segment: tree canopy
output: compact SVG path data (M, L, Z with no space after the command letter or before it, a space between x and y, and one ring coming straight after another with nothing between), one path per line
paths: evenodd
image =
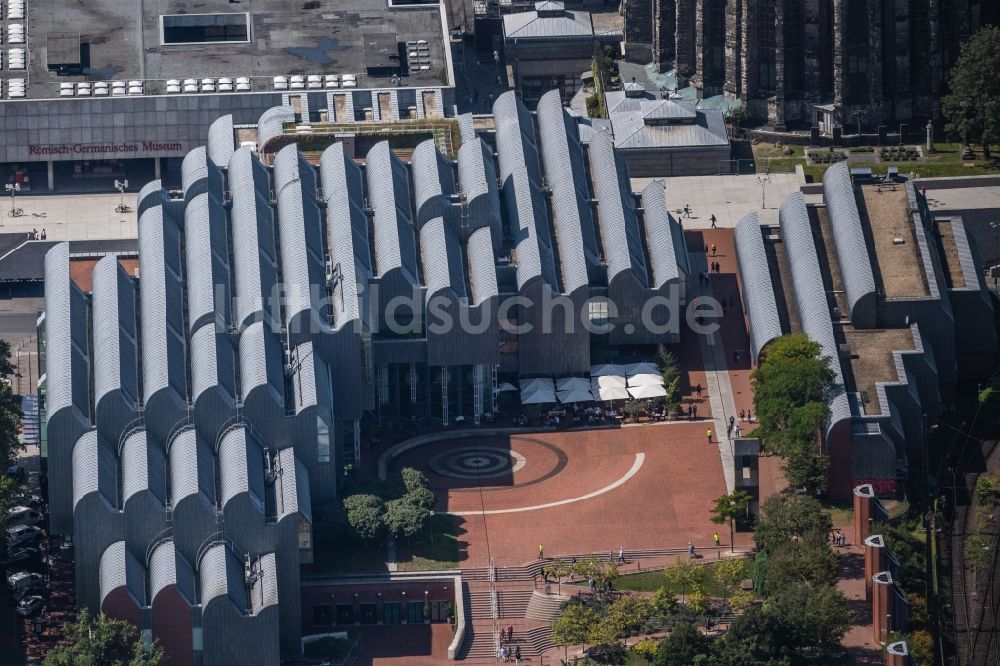
M163 658L163 652L156 642L146 648L139 638L139 631L130 623L109 618L103 614L93 617L84 609L80 613L75 623L70 626L67 632L71 639L71 644L53 647L45 656L44 666L158 666Z
M699 663L707 663L703 655L707 655L711 640L689 622L676 625L669 635L661 642L658 653L654 662L658 666L688 666Z
M754 392L754 407L760 424L754 434L761 439L766 449L785 459L785 474L792 486L804 486L811 491L825 487L826 473L826 462L819 450L821 430L829 415L828 402L834 387L835 374L830 365L830 359L822 355L822 347L802 333L779 337L768 345L757 368L750 374Z
M20 405L13 393L10 385L6 382L0 382L0 465L5 469L13 463L18 453L23 447L19 440L20 423L22 416ZM4 340L0 340L0 376L5 377L15 373L16 369L11 360L11 351L10 344Z
M942 111L947 121L946 132L968 144L982 144L985 157L990 158L990 144L1000 143L1000 77L996 76L1000 68L1000 27L988 26L980 29L962 46L960 56L950 72L949 83L950 93L942 99Z

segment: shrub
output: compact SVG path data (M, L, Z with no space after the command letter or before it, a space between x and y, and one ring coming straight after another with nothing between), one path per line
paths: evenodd
M995 490L993 480L988 476L981 473L977 480L975 488L975 501L980 506L990 506L993 502Z
M357 536L363 540L372 540L381 534L385 524L383 520L383 502L377 495L361 494L359 495L352 495L344 499L343 504L347 514L347 520Z

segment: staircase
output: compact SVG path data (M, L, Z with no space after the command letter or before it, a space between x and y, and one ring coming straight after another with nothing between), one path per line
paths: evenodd
M559 617L561 606L572 597L567 595L545 594L534 590L527 605L524 616L526 618L552 623Z
M501 618L523 618L532 596L532 590L520 588L501 588L497 591L499 614ZM490 598L490 592L488 588L478 587L467 588L466 597L468 601L468 608L466 617L473 620L484 620L492 618Z
M38 444L40 440L39 423L39 400L37 395L23 395L21 405L23 414L21 422L21 428L22 442L25 444Z

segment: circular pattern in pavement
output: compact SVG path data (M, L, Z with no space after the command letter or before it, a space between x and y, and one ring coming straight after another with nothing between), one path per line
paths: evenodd
M472 446L445 451L434 456L427 462L428 467L434 472L442 476L461 479L493 478L512 474L525 466L526 460L523 455L507 448L484 446Z

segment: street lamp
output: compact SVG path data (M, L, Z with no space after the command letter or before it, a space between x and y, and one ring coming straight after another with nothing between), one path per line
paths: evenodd
M765 173L763 176L759 175L757 176L757 180L762 190L762 200L761 209L766 209L766 187L770 180L769 174Z
M10 217L15 217L19 216L18 210L15 206L15 196L21 189L19 183L5 184L5 191L11 196L11 206Z
M125 205L124 196L125 191L129 186L128 180L126 179L120 181L116 179L114 182L114 187L121 195L120 203L116 209L118 213L128 212L129 208Z

